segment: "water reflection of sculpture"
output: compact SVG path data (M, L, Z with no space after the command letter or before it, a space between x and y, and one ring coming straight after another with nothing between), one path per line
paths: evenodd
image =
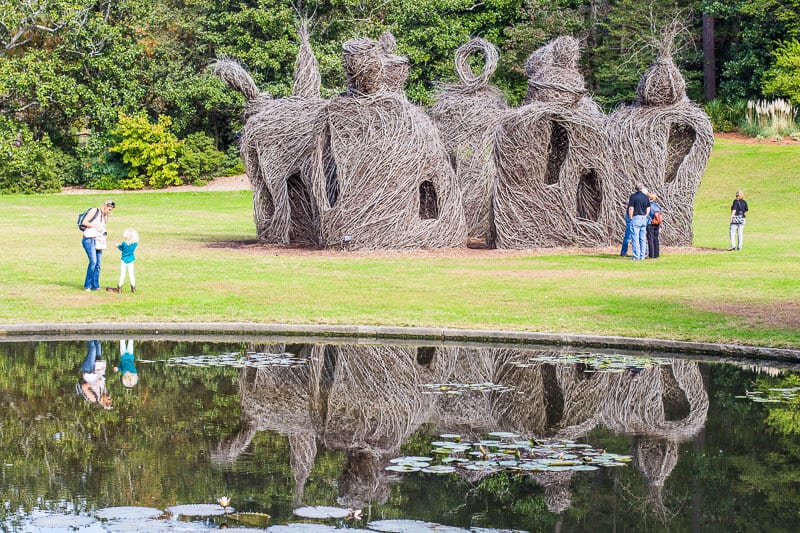
M297 367L244 368L239 379L242 407L242 430L219 445L213 456L218 462L232 462L243 452L257 431L270 430L289 436L291 463L296 483L295 499L301 501L304 486L315 460L318 441L330 450L345 450L347 461L339 484L340 500L344 505L361 506L371 501L382 502L388 497L388 479L383 468L389 459L398 455L401 444L429 418L436 398L423 394L422 384L446 379L456 358L457 349L437 348L419 350L415 347L379 346L296 346L291 349L299 355L308 357L308 364ZM259 348L275 352L285 350L281 345Z
M677 464L680 443L690 440L701 431L705 424L709 403L707 393L697 363L675 359L672 364L647 368L636 374L614 374L602 414L604 424L614 431L634 436L634 456L637 465L647 479L650 490L648 501L655 513L663 518L667 516L663 498L663 485Z
M708 409L708 398L697 363L675 360L671 364L618 373L596 372L587 373L584 364L555 364L551 362L537 362L536 357L555 357L559 352L531 352L503 349L463 350L451 380L463 382L491 382L514 387L514 393L493 394L489 413L477 410L479 406L472 404L472 420L459 420L460 426L487 427L527 435L575 439L583 438L598 425L604 425L616 432L634 436L636 464L645 476L651 488L651 501L656 505L656 512L662 512L661 487L677 463L678 445L692 438L704 426ZM561 513L570 506L571 498L569 487L573 472L528 474L544 488L545 503L552 512ZM444 410L448 402L443 402L437 410L437 419L444 430L449 430L447 423L459 406ZM471 474L470 481L476 481L486 474ZM494 366L479 363L493 360Z
M298 355L307 357L307 364L295 367L244 368L239 379L243 418L241 431L220 445L214 456L217 461L232 461L243 452L257 431L270 430L288 436L298 503L316 457L318 443L332 450L345 450L347 462L339 482L340 503L351 506L384 501L388 496L388 477L383 469L389 459L399 454L400 447L423 423L432 422L438 431L457 432L471 440L490 430L512 431L524 435L579 439L599 425L636 437L636 461L657 496L676 463L678 444L693 437L704 425L709 404L697 363L676 360L671 364L615 374L600 372L586 373L583 365L536 361L535 356L555 356L558 352L533 352L520 350L382 346L291 346L290 350ZM573 472L529 474L544 489L545 501L550 511L561 513L571 505L570 484ZM485 383L489 382L515 388L509 393L490 392L471 395L426 394L425 383ZM283 352L285 346L266 346L261 350ZM472 473L468 479L478 481L486 473Z

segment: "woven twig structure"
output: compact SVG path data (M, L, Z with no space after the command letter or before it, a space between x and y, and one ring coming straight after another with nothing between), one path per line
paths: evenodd
M615 203L622 213L636 182L642 182L648 190L656 193L664 214L659 240L663 245L690 246L693 240L692 222L694 198L713 145L713 130L710 120L702 109L689 102L685 93L685 81L670 55L674 33L668 32L660 46L656 61L643 75L637 88L637 100L633 105L621 107L610 116L608 122L608 147L613 167ZM624 232L624 221L621 213L617 218L617 234Z
M429 117L404 97L403 88L408 75L408 59L396 53L396 38L386 31L378 41L363 37L344 42L342 59L347 81L346 96L321 100L319 67L309 44L307 20L298 28L299 42L292 97L277 100L261 92L244 68L233 60L221 59L214 66L219 77L246 97L245 122L240 148L252 186L257 237L261 242L368 250L461 247L471 238L499 248L525 248L608 245L624 228L623 212L634 183L641 182L657 195L666 216L660 239L666 245L691 245L694 196L713 143L711 124L705 114L685 98L685 83L670 54L675 28L666 31L655 64L641 77L635 105L619 108L609 119L587 93L579 68L579 42L571 37L560 37L534 52L527 60L528 88L523 107L509 110L500 92L488 82L497 65L497 50L490 42L475 38L458 49L454 60L460 83L440 86ZM474 54L483 54L484 67L477 74L471 66Z
M329 146L318 142L315 157L315 197L320 207L322 242L329 247L344 244L351 249L399 249L457 247L465 245L467 236L460 190L437 131L428 117L402 95L389 91L381 91L373 95L333 98L327 106Z
M298 28L298 35L300 43L297 57L295 62L293 76L293 85L292 96L308 98L320 98L321 77L317 60L312 51L309 40L308 27L308 20L302 20Z
M475 38L457 49L454 63L461 83L442 85L435 96L435 103L428 111L440 133L461 189L468 234L470 238L481 239L485 245L492 234L491 201L496 172L493 151L495 130L508 106L500 90L489 85L489 79L497 67L498 51L491 43L481 38ZM476 54L483 54L484 68L477 75L470 66L470 57Z
M320 245L318 213L311 192L311 164L314 144L325 124L325 101L319 98L293 97L281 99L273 99L257 90L254 81L241 65L229 58L216 61L215 71L229 85L243 93L246 99L245 123L240 142L240 150L253 191L253 206L257 237L260 241L281 244L298 243Z
M499 248L526 248L580 245L593 246L610 244L613 230L613 199L606 146L605 122L593 104L580 102L586 97L582 77L576 68L579 50L577 41L570 37L560 37L533 53L527 63L529 87L525 105L506 114L497 129L495 143L495 157L497 176L493 206L496 237L494 243Z

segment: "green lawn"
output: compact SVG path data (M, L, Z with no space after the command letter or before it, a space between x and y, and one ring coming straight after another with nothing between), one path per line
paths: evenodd
M82 289L86 260L74 220L78 212L101 201L106 195L3 196L0 218L0 323L139 321L221 321L459 327L629 336L800 348L800 217L797 205L800 194L800 148L794 146L748 145L718 140L696 199L695 250L663 250L660 260L637 263L621 259L614 250L513 253L489 250L464 253L339 253L275 249L255 244L250 192L130 193L113 195L118 205L109 224L110 249L105 253L102 285L117 285L119 254L114 247L126 227L134 227L142 234L136 262L137 294L85 293ZM750 207L743 252L726 252L729 208L736 189L743 188Z

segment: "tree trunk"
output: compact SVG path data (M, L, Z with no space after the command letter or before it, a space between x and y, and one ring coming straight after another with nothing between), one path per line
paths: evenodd
M703 74L704 94L706 101L710 101L716 98L715 58L714 27L714 17L710 15L704 14L702 20L702 33L703 37L702 41L704 62L703 63Z

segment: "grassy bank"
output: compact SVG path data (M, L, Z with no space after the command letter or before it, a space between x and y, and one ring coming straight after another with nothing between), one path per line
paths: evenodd
M491 250L450 253L379 254L288 251L255 245L250 192L125 193L113 196L118 204L109 224L109 243L118 243L125 227L137 228L142 238L137 255L137 294L87 293L81 290L86 260L75 223L77 212L104 199L105 195L2 196L0 218L1 249L0 264L0 323L124 321L228 321L461 327L616 335L724 342L800 348L800 216L795 204L800 196L800 151L796 147L740 144L718 140L696 200L695 250L663 249L660 260L637 263L620 259L616 248L607 250L512 253ZM727 252L727 223L732 197L742 187L750 206L743 252ZM106 252L101 284L116 285L120 253L113 247Z

